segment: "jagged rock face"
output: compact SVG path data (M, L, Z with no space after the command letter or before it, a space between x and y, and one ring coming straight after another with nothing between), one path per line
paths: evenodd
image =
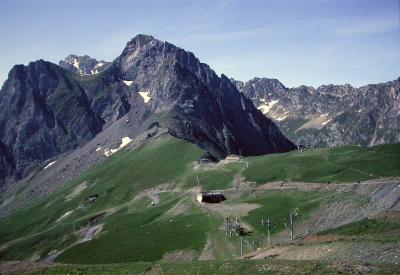
M219 156L224 156L232 153L244 155L257 155L276 152L282 152L294 149L293 144L286 139L275 125L258 111L249 100L239 93L234 85L223 75L220 79L207 65L200 62L193 54L168 43L157 40L150 36L139 35L129 42L120 57L116 59L110 69L117 72L123 81L131 81L130 88L138 92L148 92L151 98L148 103L153 113L169 113L170 119L166 126L170 128L171 134L191 141Z
M0 92L0 152L0 184L7 176L11 180L19 179L27 175L30 170L46 160L65 152L69 151L90 140L106 126L111 124L130 110L131 102L137 100L141 100L139 95L131 95L123 83L108 76L97 77L89 80L69 72L52 63L40 60L31 63L27 66L17 65L10 71L9 75Z
M177 100L181 93L180 87L185 79L181 80L179 78L188 73L193 74L195 78L205 82L207 86L214 88L218 88L219 82L219 77L210 69L208 65L201 63L193 54L166 42L159 41L150 36L144 35L138 35L128 43L120 56L114 62L111 69L119 73L120 78L126 81L132 81L131 87L135 91L148 92L152 98L149 103L153 111L157 113L170 110ZM188 90L192 83L186 83Z
M194 55L166 42L159 41L150 36L138 35L128 43L120 56L101 73L90 75L70 71L51 63L40 60L25 66L15 66L11 71L8 79L2 87L0 97L0 129L4 129L0 134L0 148L1 180L11 175L16 179L22 178L44 161L70 151L94 138L99 132L112 128L114 133L119 133L118 129L122 124L118 121L123 115L130 126L120 134L134 137L140 134L138 129L143 125L156 122L162 127L167 128L170 134L193 142L219 157L229 154L256 155L292 150L295 146L284 137L275 125L253 106L251 101L238 91L234 85L224 75L220 78L205 64L201 63ZM122 136L114 136L113 140L121 140Z
M276 79L259 78L255 78L245 83L238 81L235 82L235 84L240 91L245 91L245 95L251 99L256 100L267 99L271 99L277 96L283 95L288 89L280 82Z
M87 55L81 56L73 55L69 55L63 60L59 61L59 66L65 69L78 74L83 75L97 74L107 69L110 64L110 62L102 61L104 60L99 61L94 58L92 58Z
M386 143L400 142L400 79L384 83L368 85L358 88L354 88L348 84L344 85L323 85L316 89L312 87L303 86L289 89L285 87L276 79L256 78L245 83L235 82L238 89L251 99L258 108L263 111L266 116L272 118L280 128L290 139L308 147L317 146L323 147L344 144L357 144L367 146Z

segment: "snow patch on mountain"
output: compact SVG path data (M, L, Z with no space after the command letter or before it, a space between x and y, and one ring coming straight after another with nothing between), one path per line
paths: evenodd
M132 140L130 137L124 137L123 139L122 137L121 143L117 148L113 149L105 149L104 151L104 155L108 157L115 153L129 144Z
M142 97L143 98L145 103L149 102L149 101L151 98L149 95L150 92L139 92L139 93Z
M79 64L79 63L76 59L72 59L73 65L73 66L79 70L80 69Z
M123 83L129 87L132 83L134 81L123 80Z
M278 100L274 100L270 102L265 102L265 104L259 106L258 109L262 111L264 114L268 113L273 106L280 101Z
M272 118L277 121L282 121L289 117L291 115L285 115L283 116L279 117L277 116Z
M94 66L95 69L98 68L102 67L105 63L103 62L98 62L100 63L96 64L95 68Z
M329 114L327 113L318 116L311 119L296 130L295 133L300 130L303 129L309 129L313 128L316 129L320 129L322 128L333 119L331 118L329 118Z
M57 162L55 161L49 163L43 168L46 169L48 168Z
M331 121L333 120L331 119L328 120L324 122L322 122L322 124L323 126L327 124Z

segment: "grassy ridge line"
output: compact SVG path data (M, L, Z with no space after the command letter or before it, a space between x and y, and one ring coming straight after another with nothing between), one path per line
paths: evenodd
M366 180L383 177L396 176L400 176L400 144L388 144L367 148L355 146L346 146L334 148L310 150L302 153L294 152L247 158L250 167L242 173L246 179L260 184L280 180L285 180L305 182L335 182L340 183Z

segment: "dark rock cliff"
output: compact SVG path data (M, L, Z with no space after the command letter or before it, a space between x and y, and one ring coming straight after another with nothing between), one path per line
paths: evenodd
M218 77L207 65L200 62L194 55L167 42L162 42L146 35L139 35L129 41L121 54L103 71L95 74L87 75L79 71L70 70L42 60L33 62L26 66L18 65L12 69L0 92L0 182L4 183L6 179L10 182L23 178L33 169L45 161L71 151L92 139L99 133L115 124L124 114L130 118L126 121L136 126L135 131L147 121L156 121L168 130L170 134L190 141L220 157L233 153L245 155L256 155L293 150L295 146L283 136L275 124L254 107L253 103L237 90L226 76ZM128 135L136 136L140 133L136 132Z

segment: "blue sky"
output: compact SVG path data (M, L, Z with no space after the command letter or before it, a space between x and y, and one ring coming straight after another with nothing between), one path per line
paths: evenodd
M277 78L288 87L307 85L317 86L330 83L337 84L349 83L355 86L392 80L400 76L400 14L399 0L243 0L154 0L140 1L104 0L68 1L0 0L0 84L6 79L9 70L15 64L27 64L30 60L45 59L56 63L70 53L87 54L98 59L111 61L121 53L127 41L138 33L150 34L161 40L167 41L193 52L203 62L207 63L219 74L223 73L230 77L246 81L256 76Z

